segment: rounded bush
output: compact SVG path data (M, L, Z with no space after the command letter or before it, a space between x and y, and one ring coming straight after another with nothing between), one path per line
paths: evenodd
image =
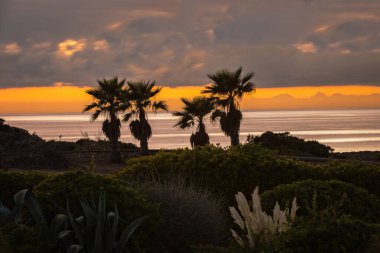
M380 166L375 164L360 162L356 161L344 162L332 162L320 167L322 173L323 173L326 178L340 180L346 182L351 183L359 187L365 188L371 193L375 194L380 199L380 189L379 185L380 179Z
M120 215L129 221L150 213L153 209L139 193L127 187L118 180L99 175L84 172L79 170L58 174L53 174L49 176L34 188L34 192L46 212L52 214L56 214L66 210L67 203L68 203L72 212L78 213L80 210L78 199L82 197L89 199L93 197L97 198L101 192L105 192L109 210L110 209L114 209L114 204L117 204Z
M289 230L283 234L284 250L280 252L287 253L354 253L365 248L373 231L372 227L362 221L343 218L340 219L304 220L298 222Z
M193 150L185 149L166 152L160 152L153 156L149 156L133 159L127 161L127 168L115 173L115 177L130 181L144 182L155 181L164 181L179 175L189 183L196 182L200 185L206 187L213 193L224 196L231 200L236 192L240 191L246 194L250 194L253 188L258 185L264 190L269 189L281 184L290 183L301 179L316 178L320 174L319 170L308 164L278 157L272 152L257 145L252 144L248 145L242 145L226 149L214 146L198 147Z
M365 189L360 188L348 183L333 180L329 181L307 180L298 182L290 184L282 185L278 186L271 190L266 191L261 195L263 207L265 210L270 211L277 201L283 206L291 203L292 199L296 196L298 205L300 208L297 212L298 215L304 215L308 216L313 215L314 212L327 211L332 215L346 214L356 218L368 221L380 221L380 203L376 196L368 193Z

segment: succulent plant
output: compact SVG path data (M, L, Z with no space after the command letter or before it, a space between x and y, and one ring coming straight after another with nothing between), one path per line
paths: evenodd
M134 231L150 216L148 215L139 218L130 223L123 231L119 231L119 224L121 220L115 203L114 211L106 212L106 198L104 193L99 196L98 206L93 199L90 202L85 199L79 201L84 215L74 218L67 203L67 213L71 229L63 230L58 236L65 246L67 251L67 252L74 253L84 252L89 253L120 253L125 251L128 242Z

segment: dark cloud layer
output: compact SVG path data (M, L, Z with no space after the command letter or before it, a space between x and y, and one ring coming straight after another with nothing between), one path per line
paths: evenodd
M149 0L145 1L131 0L68 0L62 1L40 0L0 0L0 87L36 86L60 84L91 85L96 78L117 75L133 79L156 79L160 84L172 86L204 84L208 82L206 73L227 67L232 69L242 65L246 71L257 72L256 81L260 87L347 84L367 84L380 85L380 2L376 0L317 0L228 0Z

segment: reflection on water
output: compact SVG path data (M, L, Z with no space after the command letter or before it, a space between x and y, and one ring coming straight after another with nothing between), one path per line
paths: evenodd
M303 111L255 111L243 112L243 122L241 128L241 141L244 142L248 134L258 135L266 131L282 132L287 131L297 136L307 139L316 140L331 146L338 151L367 150L380 150L380 109L372 110L325 110ZM102 137L100 130L102 122L89 122L89 115L77 114L62 114L60 115L5 115L1 116L11 125L23 128L36 133L45 139L60 139L70 141L74 141L80 138L85 133L92 138ZM148 115L153 129L153 136L150 140L150 148L166 148L189 147L189 136L192 130L177 130L172 127L177 120L169 113L159 113ZM212 142L224 145L229 145L229 139L222 134L217 124L208 123L207 127ZM122 131L122 140L137 143L131 136L127 124L123 124Z

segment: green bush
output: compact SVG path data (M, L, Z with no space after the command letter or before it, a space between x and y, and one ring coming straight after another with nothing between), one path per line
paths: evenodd
M297 182L290 184L282 185L278 186L271 190L265 191L261 196L262 198L263 208L269 212L277 200L281 206L287 205L295 197L297 198L297 202L300 208L297 212L297 215L312 215L316 212L323 211L329 211L331 215L339 216L341 214L351 215L353 217L367 221L380 221L380 203L376 196L368 193L365 189L359 188L351 184L333 180L331 181L306 180L304 181Z
M118 204L119 211L123 217L130 217L131 220L140 217L145 214L152 212L152 208L140 194L133 190L127 187L119 181L108 177L77 170L63 173L50 175L34 188L34 192L39 201L46 212L54 214L58 213L65 212L67 201L70 203L77 203L78 199L83 196L89 198L93 196L98 196L100 193L105 192L107 197L108 202L112 208L114 203ZM77 211L80 211L80 207L77 205L71 208L75 215L79 215Z
M259 136L255 136L249 135L247 138L247 143L254 143L262 145L263 147L275 150L282 155L310 156L325 157L329 157L334 150L330 147L320 143L316 141L307 141L303 139L290 135L289 132L279 133L275 133L268 131Z
M359 187L365 188L371 193L375 194L380 199L380 189L379 185L380 179L380 166L374 164L362 162L349 161L347 162L334 162L328 163L320 167L321 172L325 178L340 180L346 182L351 183Z
M149 156L133 159L127 161L127 168L115 173L115 177L134 182L164 181L179 175L190 183L196 183L207 188L212 192L218 195L226 196L229 200L233 200L233 197L236 192L241 191L245 194L250 194L256 185L260 185L262 190L270 189L278 185L289 183L299 180L319 177L320 171L308 164L278 157L272 152L257 145L243 145L226 149L214 146L198 147L193 150L186 149L167 152L160 152L153 156Z
M364 249L373 231L371 227L362 221L345 218L341 218L339 219L330 219L314 220L310 219L297 222L293 225L291 229L284 233L283 237L284 247L283 253L351 253L358 252L359 249Z
M6 171L0 171L0 200L7 206L13 205L13 198L14 194L21 190L26 189L32 189L38 184L46 178L47 178L48 174L44 173L31 172L27 173L16 172Z

